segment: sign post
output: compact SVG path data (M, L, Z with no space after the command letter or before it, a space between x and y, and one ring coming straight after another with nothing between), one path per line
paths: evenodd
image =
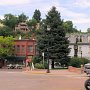
M43 60L43 66L44 64L44 52L42 52Z

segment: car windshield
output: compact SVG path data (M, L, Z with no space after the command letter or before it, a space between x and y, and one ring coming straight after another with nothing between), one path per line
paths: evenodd
M90 65L86 65L85 67L86 69L90 69Z

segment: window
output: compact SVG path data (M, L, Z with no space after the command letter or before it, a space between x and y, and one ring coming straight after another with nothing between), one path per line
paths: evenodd
M90 36L88 36L88 42L90 42Z
M17 45L17 51L19 54L20 50L20 45Z
M82 50L81 49L83 48L79 47L78 49L78 53L81 53Z
M26 52L25 51L25 47L26 46L22 45L22 53Z
M33 52L33 46L32 45L28 45L28 52Z
M89 49L88 53L90 54L90 45L89 47L88 51Z

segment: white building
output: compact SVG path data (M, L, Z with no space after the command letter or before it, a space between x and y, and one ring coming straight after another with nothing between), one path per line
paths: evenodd
M78 44L77 42L78 46L78 57L84 57L90 59L90 34L83 34L76 33L72 34L67 34L67 36L70 42L69 48L71 48L71 51L69 55L72 57L74 56L74 46L76 42L76 38L78 38Z

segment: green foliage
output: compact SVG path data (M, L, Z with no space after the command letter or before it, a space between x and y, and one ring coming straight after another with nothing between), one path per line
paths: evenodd
M9 27L13 30L15 27L15 26L18 22L17 17L15 15L9 14L5 14L4 17L3 21L2 21L4 25L8 26Z
M90 62L90 60L89 60L85 58L71 58L69 65L75 67L80 68L81 66L82 65L83 65Z
M34 65L36 63L40 63L41 60L42 59L37 56L34 56L33 61Z
M47 14L45 21L44 19L44 23L42 23L42 27L41 30L42 28L41 34L39 31L40 36L39 34L38 37L39 35L38 40L37 46L39 51L39 55L41 55L42 52L45 52L45 57L46 59L48 54L47 47L49 51L49 58L57 62L60 62L62 66L63 65L65 65L63 64L67 65L69 61L69 59L68 55L70 51L69 47L68 49L69 43L69 42L67 38L66 37L65 38L66 34L63 27L63 22L60 17L61 17L59 12L57 11L55 7L51 7L53 8L48 12L48 16ZM50 29L50 31L47 31L47 29Z
M23 13L19 15L18 16L18 23L21 22L27 22L25 21L29 18Z
M36 19L37 22L39 23L41 19L41 15L40 11L36 9L34 13L33 18Z
M9 56L14 54L14 47L13 49L14 43L14 38L12 36L6 37L0 36L0 56Z
M90 33L90 28L89 29L88 27L87 32Z
M30 27L35 26L36 26L37 22L36 19L31 19L33 20L30 20L27 22L28 26L32 26Z
M14 35L13 31L12 30L12 29L7 26L2 26L4 27L0 27L0 36L4 36L4 37L12 35Z
M29 28L31 31L32 32L34 32L36 30L37 20L33 18L33 19L28 21L27 24Z
M44 62L44 68L47 69L48 68L48 64L45 60Z
M73 27L73 22L71 21L65 21L67 22L63 22L63 26L65 30L66 33L70 33L79 32L76 28Z
M36 63L35 66L35 68L42 69L44 69L44 65L40 63Z

